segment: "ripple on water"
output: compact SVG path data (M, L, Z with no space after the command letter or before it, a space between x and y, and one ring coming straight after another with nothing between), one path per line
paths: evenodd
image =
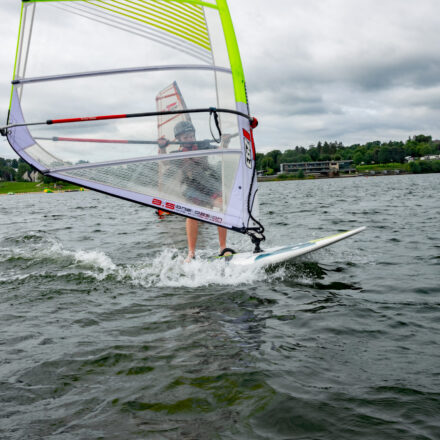
M260 186L262 218L268 232L265 247L306 241L360 225L369 226L362 234L300 259L265 271L244 271L208 260L218 247L215 228L200 227L198 259L188 265L182 265L186 243L183 220L175 217L158 223L153 211L90 192L63 194L53 198L36 194L22 199L3 198L1 213L19 219L11 230L9 217L0 220L0 322L2 334L0 345L0 437L10 440L24 439L75 440L83 438L150 439L369 439L404 440L440 438L438 353L440 336L438 265L440 199L431 197L440 183L440 175L266 183ZM228 242L236 249L251 249L246 238L230 232Z

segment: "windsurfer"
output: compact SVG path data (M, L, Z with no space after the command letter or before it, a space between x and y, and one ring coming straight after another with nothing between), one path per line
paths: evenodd
M219 185L221 181L218 171L208 164L208 157L204 157L190 158L184 159L182 170L182 182L185 187L183 193L186 199L199 205L211 208L216 207L220 208L223 202ZM196 141L195 128L193 124L189 121L179 121L174 128L174 133L176 141L180 143L179 152L185 152L190 151L212 149L218 147L213 147L209 141ZM188 262L194 258L198 234L198 228L199 222L191 218L187 218L186 223L186 228L188 247L188 255L185 261ZM227 229L218 226L219 243L221 255L225 254ZM160 138L158 142L160 154L164 154L169 143L166 138ZM230 136L225 135L223 141L223 147L225 148L229 142Z

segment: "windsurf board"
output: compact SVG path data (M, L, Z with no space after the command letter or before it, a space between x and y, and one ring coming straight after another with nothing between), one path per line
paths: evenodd
M263 267L278 264L315 251L324 247L330 245L364 231L367 227L359 227L359 228L326 237L305 242L286 246L276 247L268 249L259 253L247 252L233 254L232 256L218 257L219 258L225 258L229 264L240 266L258 266Z

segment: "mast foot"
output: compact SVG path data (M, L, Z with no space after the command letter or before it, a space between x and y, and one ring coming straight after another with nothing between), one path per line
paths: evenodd
M259 253L263 252L263 251L260 246L261 240L262 242L265 238L264 236L260 237L258 237L255 235L251 235L251 240L252 242L255 246L253 253Z

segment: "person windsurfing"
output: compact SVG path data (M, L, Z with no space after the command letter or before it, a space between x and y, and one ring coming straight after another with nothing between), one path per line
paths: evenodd
M221 177L218 171L208 163L208 157L202 157L188 158L183 160L182 173L183 195L187 200L200 206L204 206L211 209L215 207L221 208L222 204ZM176 140L180 145L178 151L183 152L199 150L214 149L219 148L213 145L208 141L196 141L195 128L191 121L179 121L174 128L174 135ZM198 235L198 229L199 221L191 218L186 218L186 228L188 247L188 254L185 261L189 262L195 257L195 253ZM226 243L227 229L222 227L218 226L218 232L220 252L220 256L234 253L234 251L226 247ZM160 154L165 154L169 144L168 140L162 137L158 140L159 150ZM222 141L222 147L226 148L230 140L230 135L224 135Z

